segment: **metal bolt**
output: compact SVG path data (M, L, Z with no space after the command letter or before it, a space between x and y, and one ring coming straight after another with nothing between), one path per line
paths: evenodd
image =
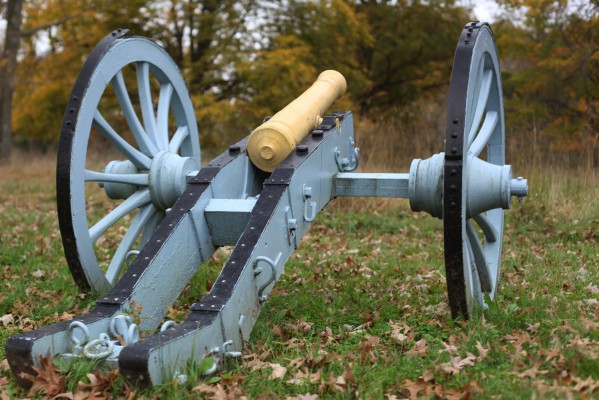
M304 145L299 145L301 146L297 146L296 151L297 154L304 155L308 153L308 146Z
M231 154L231 155L239 153L240 151L241 150L239 145L230 145L228 151L229 149L229 154Z

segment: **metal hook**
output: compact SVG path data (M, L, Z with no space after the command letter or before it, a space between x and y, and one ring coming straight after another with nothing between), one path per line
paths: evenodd
M75 328L80 328L83 333L83 337L84 335L83 341L84 343L88 341L90 335L89 330L85 324L79 321L74 321L69 324L67 331L68 335L69 333L69 337L75 346L76 347L80 346L81 342L75 335L74 332Z
M334 149L335 158L338 168L340 172L351 172L357 169L359 165L359 148L355 148L355 143L353 137L348 140L349 154L349 158L343 157L341 155L341 151L337 148Z
M312 198L312 188L307 186L304 184L302 187L303 196L304 200L304 220L307 222L311 222L315 219L317 212L317 203L309 200ZM308 213L308 208L311 208L310 215Z
M125 315L121 314L114 317L110 322L110 331L113 335L115 337L121 336L125 344L130 344L134 343L138 341L140 336L139 331L137 324L132 323L132 317Z
M133 261L132 262L132 257L135 256L139 255L140 251L136 250L132 250L128 252L125 258L127 266L128 267L130 267Z
M169 320L165 322L161 325L160 332L163 332L169 329L174 327L176 325L174 321L170 320Z
M276 279L276 266L283 252L279 252L279 253L275 261L274 261L269 258L265 256L259 256L255 259L253 264L253 268L257 275L263 271L258 267L258 262L262 261L266 262L271 268L271 275L267 281L258 289L258 297L260 302L266 301L267 297L263 293L266 288Z

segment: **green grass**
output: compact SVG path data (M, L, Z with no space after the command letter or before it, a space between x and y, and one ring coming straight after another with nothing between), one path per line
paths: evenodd
M90 364L47 366L59 382L54 389L61 393L97 393L98 397L121 396L168 398L206 397L293 398L310 393L322 398L381 398L473 396L477 398L590 398L599 394L599 244L599 185L595 175L547 171L529 173L531 193L523 204L514 204L506 219L500 295L482 315L467 322L452 320L449 315L443 266L442 222L422 214L412 214L406 201L340 199L318 216L302 245L285 267L285 273L265 304L242 358L228 363L226 370L210 378L198 378L205 366L192 366L187 385L168 384L140 391L109 370L92 376ZM17 165L0 167L0 314L2 318L0 360L4 359L4 343L11 335L74 317L94 307L94 294L79 294L63 258L56 215L52 160L40 159L23 170ZM220 250L206 268L201 268L175 305L169 316L179 321L185 318L187 308L210 288L229 250ZM0 393L9 399L35 395L18 388L4 360L0 372ZM287 369L283 377L270 376L279 366ZM58 394L41 390L39 397Z

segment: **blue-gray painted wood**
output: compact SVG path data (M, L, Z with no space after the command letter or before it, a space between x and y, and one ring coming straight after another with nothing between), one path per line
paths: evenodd
M338 173L333 178L333 197L376 197L399 198L409 198L409 174L405 173Z

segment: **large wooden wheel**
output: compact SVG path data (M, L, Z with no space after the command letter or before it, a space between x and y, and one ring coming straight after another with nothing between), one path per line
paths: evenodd
M90 54L73 88L62 126L57 164L57 200L59 220L65 255L73 277L81 288L105 292L115 284L129 258L143 247L163 217L186 187L187 177L200 168L200 147L194 110L183 79L174 61L158 45L144 38L123 36L127 31L118 30L104 38ZM112 199L108 203L100 197Z
M505 165L505 131L502 88L498 54L492 32L488 24L473 22L464 26L456 51L451 79L445 143L445 150L443 212L446 273L450 307L454 317L468 317L476 307L485 307L485 298L493 300L496 294L500 273L504 215L504 208L509 208L511 176L511 168Z

